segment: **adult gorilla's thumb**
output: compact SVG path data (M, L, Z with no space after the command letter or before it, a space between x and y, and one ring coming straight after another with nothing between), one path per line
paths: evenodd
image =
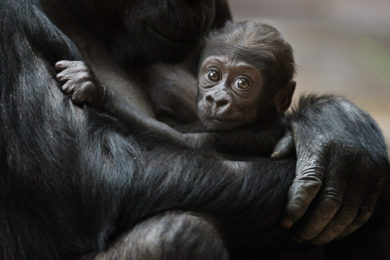
M274 148L273 152L270 156L274 159L281 159L285 158L289 156L295 152L295 147L292 133L291 131L287 131L284 135L277 143Z

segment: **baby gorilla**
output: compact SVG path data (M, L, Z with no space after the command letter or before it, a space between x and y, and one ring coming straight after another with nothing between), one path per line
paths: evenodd
M286 130L286 121L284 113L290 105L295 88L295 83L292 79L295 71L295 65L291 47L274 27L260 23L249 22L229 23L221 30L210 34L201 55L197 89L197 107L198 117L204 129L196 133L190 133L195 129L187 126L187 133L180 132L159 121L144 116L113 90L96 82L85 64L79 61L61 61L56 64L56 68L61 71L56 77L63 83L62 90L66 93L72 94L72 100L77 104L88 103L96 108L108 113L122 121L137 133L144 132L162 141L194 148L210 148L224 152L244 153L262 155L271 153L276 143ZM148 93L160 93L156 90L161 87L161 82L154 88L153 84L148 84ZM292 142L290 136L288 141L280 144L285 146L281 151L289 149ZM154 104L159 102L162 97L154 97ZM177 107L171 107L171 111L183 108ZM181 84L189 84L184 79ZM167 101L173 106L174 102ZM168 95L164 97L166 103ZM192 102L195 102L195 95Z
M222 31L212 34L208 40L201 57L202 62L199 70L198 87L198 111L199 117L205 127L209 130L228 130L245 125L263 124L279 118L289 107L295 87L295 83L292 79L295 69L294 60L291 47L281 37L280 33L274 28L264 24L252 22L242 22L240 23L228 23Z

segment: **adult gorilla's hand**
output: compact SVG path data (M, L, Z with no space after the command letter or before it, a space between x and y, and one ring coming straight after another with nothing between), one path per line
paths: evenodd
M348 101L339 97L328 96L318 97L311 96L301 98L298 108L290 115L292 131L297 154L296 177L289 191L289 195L284 217L281 222L284 227L291 227L296 221L301 220L297 226L297 240L311 240L315 244L324 244L338 237L344 237L357 229L366 222L373 212L384 179L388 174L389 166L384 139L377 125L369 115ZM287 134L284 142L292 139Z

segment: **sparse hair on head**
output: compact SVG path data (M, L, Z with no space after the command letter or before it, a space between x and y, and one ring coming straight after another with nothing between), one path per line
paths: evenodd
M206 44L202 54L201 61L211 55L225 55L245 60L258 68L264 75L266 84L271 84L273 87L278 89L283 87L291 81L295 73L295 64L292 47L287 43L276 28L266 24L254 21L244 21L240 22L227 22L222 29L211 32L206 39Z

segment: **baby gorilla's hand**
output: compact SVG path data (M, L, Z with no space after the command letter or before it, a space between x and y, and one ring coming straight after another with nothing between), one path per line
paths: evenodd
M70 94L73 102L78 105L82 105L83 103L87 103L91 105L95 105L98 101L99 93L99 84L97 84L92 74L87 66L84 62L80 61L67 61L63 60L56 63L55 67L58 72L56 78L63 84L61 87L62 91L67 94Z

